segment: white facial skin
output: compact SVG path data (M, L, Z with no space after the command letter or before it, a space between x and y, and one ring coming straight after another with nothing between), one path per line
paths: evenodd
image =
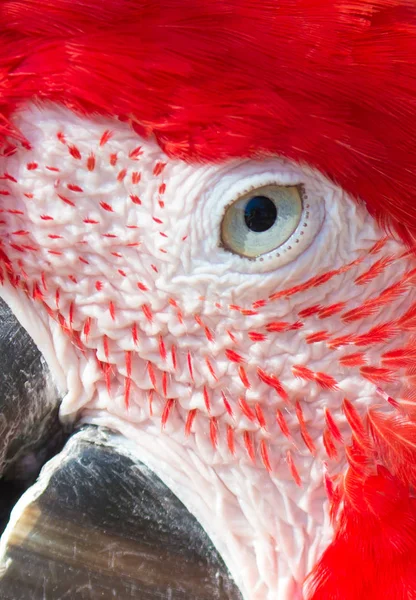
M382 353L402 345L409 335L399 319L416 299L408 274L415 265L401 244L391 239L381 244L384 234L364 208L318 174L275 157L260 161L240 160L217 165L190 165L167 158L153 141L142 141L127 125L104 119L83 119L53 106L38 108L30 106L14 120L31 144L2 159L0 236L10 264L3 264L4 285L1 292L41 347L67 392L61 408L61 418L79 419L115 428L130 440L131 451L155 470L199 519L214 540L246 599L300 599L303 580L331 539L324 476L339 473L345 468L344 446L328 433L326 411L330 411L347 444L350 433L341 407L346 397L362 415L369 405L380 404L380 391L396 397L405 382L405 373L373 371L367 367L383 368ZM268 186L298 186L302 191L302 215L294 234L278 248L256 259L245 258L222 247L221 226L227 207L252 190ZM398 289L366 314L349 313L393 284L402 282ZM347 366L343 356L363 352L362 365ZM371 330L375 325L386 325L381 339L375 340ZM7 269L20 277L7 282Z

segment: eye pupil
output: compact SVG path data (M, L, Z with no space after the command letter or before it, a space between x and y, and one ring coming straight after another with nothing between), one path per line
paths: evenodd
M277 209L275 203L269 198L265 196L255 196L247 202L244 212L245 223L250 230L254 232L262 232L266 231L272 227L276 221L277 217Z

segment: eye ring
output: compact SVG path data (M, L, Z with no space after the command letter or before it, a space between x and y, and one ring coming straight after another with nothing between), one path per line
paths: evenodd
M304 216L304 191L301 185L282 185L272 184L253 189L226 205L221 224L221 245L223 249L244 258L254 260L271 253L285 244L298 228Z

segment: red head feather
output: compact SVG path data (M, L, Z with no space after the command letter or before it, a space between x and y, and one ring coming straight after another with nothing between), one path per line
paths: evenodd
M371 212L387 226L393 226L406 240L416 235L416 209L415 205L416 121L414 116L416 91L416 9L406 0L266 0L257 3L250 0L171 0L150 3L139 0L50 0L40 4L32 0L5 1L0 5L0 110L5 119L28 98L51 99L80 112L99 112L135 121L142 132L153 133L168 155L194 161L217 161L229 157L277 154L314 166L354 196L363 199Z

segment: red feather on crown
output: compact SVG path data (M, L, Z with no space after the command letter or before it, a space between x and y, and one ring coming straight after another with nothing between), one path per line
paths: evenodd
M53 100L81 113L102 113L133 121L142 133L153 134L168 155L192 161L219 161L228 157L276 154L313 166L357 198L364 200L370 210L385 226L394 228L406 241L416 236L415 180L416 142L415 100L416 96L416 8L405 0L265 0L257 3L250 0L177 0L150 2L138 0L51 0L40 5L33 0L5 0L0 7L0 103L4 135L11 132L6 120L26 99Z

